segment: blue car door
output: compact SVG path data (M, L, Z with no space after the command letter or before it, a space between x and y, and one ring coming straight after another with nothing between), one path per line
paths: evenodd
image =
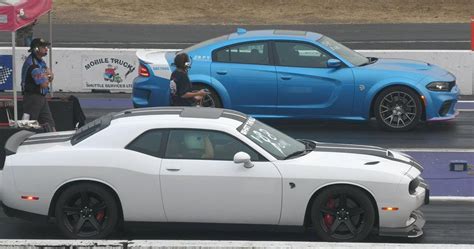
M338 117L343 118L351 115L352 111L354 90L354 80L352 69L342 65L337 68L327 68L327 61L334 57L324 50L313 44L295 41L275 41L274 44L275 59L278 84L278 114L284 116L300 118L316 117L320 118L329 117Z
M242 43L217 49L213 53L213 61L211 67L211 78L213 85L222 85L227 92L230 104L224 107L237 110L252 115L263 116L274 115L276 111L277 99L277 83L275 67L270 59L269 52L269 42L265 41L252 42Z

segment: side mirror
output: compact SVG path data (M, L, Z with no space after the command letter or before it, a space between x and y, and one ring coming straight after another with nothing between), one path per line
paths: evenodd
M336 68L340 67L342 63L341 62L340 60L336 59L329 59L327 62L327 67L330 68Z
M234 155L234 160L233 158L234 163L238 164L243 163L245 168L251 168L255 165L251 162L251 158L250 155L244 152L239 152Z

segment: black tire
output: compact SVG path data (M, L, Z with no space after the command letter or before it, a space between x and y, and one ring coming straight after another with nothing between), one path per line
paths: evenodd
M201 106L204 107L222 108L223 106L218 94L217 93L215 90L205 85L198 84L194 84L196 85L193 85L193 90L195 90L208 89L209 93L209 94L204 97Z
M374 227L375 215L375 210L368 196L361 190L355 187L341 185L330 187L322 191L314 200L311 211L312 224L316 233L317 237L325 241L340 242L349 242L362 241L367 237Z
M76 239L101 239L106 237L116 230L119 223L119 215L118 206L115 199L111 193L103 187L97 184L91 183L80 183L67 188L60 196L55 205L55 211L56 223L60 230L67 238Z
M416 92L409 88L401 86L396 86L385 89L376 98L373 111L377 121L380 126L387 130L394 131L405 131L413 129L419 124L422 113L422 105L420 97Z

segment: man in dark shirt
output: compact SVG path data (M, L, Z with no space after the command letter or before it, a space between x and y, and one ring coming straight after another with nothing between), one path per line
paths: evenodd
M47 55L48 47L50 43L40 38L32 39L29 52L32 52L26 59L22 68L22 79L21 83L23 96L23 112L29 114L31 120L38 120L39 123L44 126L47 131L55 131L55 124L47 100L45 96L49 93L49 85L55 77L42 58Z
M170 80L170 98L172 106L191 106L195 105L195 102L201 100L207 93L205 90L195 91L192 90L192 84L189 79L188 75L188 71L190 67L190 61L189 56L185 53L181 53L175 56L174 62L176 69L172 74Z

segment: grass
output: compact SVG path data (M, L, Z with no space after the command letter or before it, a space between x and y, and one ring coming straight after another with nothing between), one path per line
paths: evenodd
M378 23L469 23L474 9L474 0L334 0L203 0L137 0L133 1L117 0L53 0L53 17L55 23L106 23L151 24L175 24L184 25L191 24L216 25L237 24L248 25L303 24L325 24L334 23L355 24Z

